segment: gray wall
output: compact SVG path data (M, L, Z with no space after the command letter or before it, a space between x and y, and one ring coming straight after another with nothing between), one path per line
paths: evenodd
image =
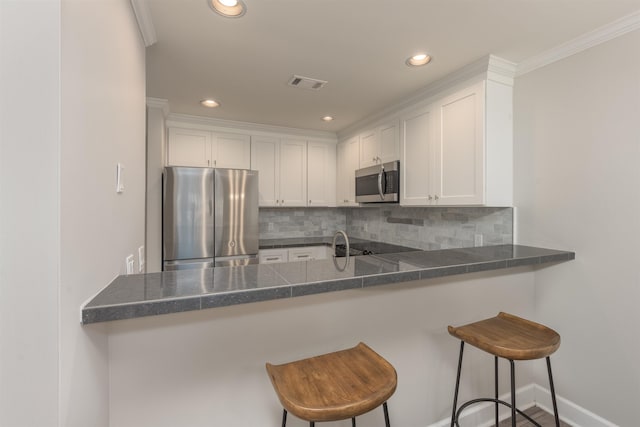
M310 237L331 236L337 230L346 230L350 236L371 240L380 241L429 250L474 246L476 234L481 234L484 245L509 244L513 242L513 208L461 207L455 208L433 207L422 208L390 206L358 208L338 208L260 209L260 239L299 237Z
M638 239L640 235L640 138L640 30L630 33L524 75L516 79L514 98L515 141L514 160L518 242L524 244L576 250L576 261L535 271L535 319L556 329L562 336L562 345L553 358L554 377L558 394L619 426L638 425L636 406L640 392L640 340L636 331L640 321L640 277L638 273ZM536 384L547 385L544 365L536 364Z

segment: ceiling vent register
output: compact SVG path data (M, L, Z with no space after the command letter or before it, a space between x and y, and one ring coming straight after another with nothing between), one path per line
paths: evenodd
M293 87L306 89L311 90L317 90L321 89L325 84L326 86L327 81L296 75L293 75L291 79L289 80L288 85Z

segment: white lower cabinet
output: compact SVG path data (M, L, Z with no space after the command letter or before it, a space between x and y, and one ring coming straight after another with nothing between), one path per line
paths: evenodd
M260 264L287 262L288 260L288 249L266 249L264 250L260 250L258 255Z
M285 249L267 249L259 251L259 261L261 264L285 262L307 261L312 260L326 259L328 256L327 246L321 245L323 246L315 246L297 247Z
M510 206L512 202L512 162L511 87L490 81L481 81L438 100L429 105L406 114L401 119L401 205L439 205L443 206L470 205Z

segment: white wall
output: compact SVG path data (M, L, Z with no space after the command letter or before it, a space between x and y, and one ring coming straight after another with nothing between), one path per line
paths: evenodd
M144 242L144 51L128 0L91 1L0 1L0 103L1 155L0 162L0 251L0 423L3 427L40 426L109 426L107 338L104 327L82 328L79 323L81 305L123 270L124 257ZM114 174L117 160L126 164L126 193L116 196Z
M281 363L366 342L393 364L398 372L398 389L389 402L392 425L408 427L424 427L450 416L459 343L447 333L447 324L459 324L492 316L503 310L529 317L533 314L533 271L526 269L513 269L495 273L473 274L421 282L348 291L193 312L113 322L109 326L109 355L111 374L111 427L141 427L280 426L281 409L264 369L265 362ZM461 399L469 398L471 392L493 395L493 358L467 346ZM358 424L364 426L383 425L382 410L378 409L362 417ZM529 384L532 378L527 365L519 367L518 385ZM290 416L289 427L300 427L308 425ZM504 375L502 388L508 390L508 376ZM331 424L337 427L351 426L350 422ZM502 365L506 375L508 365Z
M515 151L517 232L519 243L570 249L576 250L576 261L536 272L536 319L557 329L562 336L562 344L553 361L557 392L575 403L621 426L637 425L637 403L640 396L640 340L637 329L640 322L640 276L638 268L638 242L640 238L640 31L636 31L518 78L515 85ZM536 383L547 386L544 370L538 370Z
M129 0L90 1L80 0L62 0L61 41L62 45L61 68L62 96L60 172L61 199L60 356L60 406L62 427L96 427L109 425L108 402L108 361L107 338L104 327L82 327L79 322L81 306L114 278L125 271L125 257L129 254L137 255L137 248L144 244L145 170L145 53ZM117 161L124 164L125 192L117 195L115 176Z
M59 214L59 166L57 160L60 152L59 121L59 61L60 5L56 2L32 2L1 0L0 8L0 427L58 426L58 306L60 238L58 230Z

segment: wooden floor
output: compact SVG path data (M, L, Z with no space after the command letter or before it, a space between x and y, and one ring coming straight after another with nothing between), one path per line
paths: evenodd
M535 406L524 411L525 413L537 422L543 427L555 427L555 421L554 416ZM524 418L518 415L516 419L516 427L528 427L532 425ZM500 423L500 427L511 427L511 418L508 419L504 420ZM571 427L570 425L561 421L560 423L561 427Z

